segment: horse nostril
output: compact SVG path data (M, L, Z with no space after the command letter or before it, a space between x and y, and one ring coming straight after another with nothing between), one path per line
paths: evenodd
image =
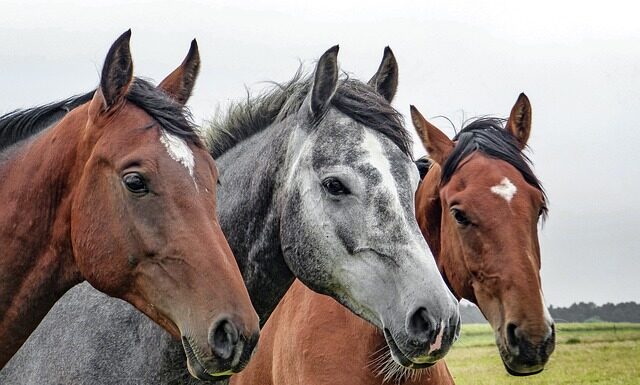
M239 338L237 329L233 324L233 323L226 319L221 319L211 330L209 334L209 343L215 355L225 360L227 360L232 357Z
M411 317L409 318L408 327L409 334L415 339L421 342L426 342L432 339L435 331L434 329L434 325L431 324L427 310L423 306L413 313Z
M519 338L518 338L516 333L517 327L516 325L512 323L508 323L506 328L506 332L507 340L508 344L513 347L517 347L519 343Z

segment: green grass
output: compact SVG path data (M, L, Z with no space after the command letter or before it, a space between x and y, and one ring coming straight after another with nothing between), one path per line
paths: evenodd
M463 325L461 337L445 359L457 385L550 385L579 384L640 385L640 324L620 323L569 323L557 325L557 341L556 348L545 370L538 375L527 377L514 377L507 374L500 359L495 343L493 333L489 325Z

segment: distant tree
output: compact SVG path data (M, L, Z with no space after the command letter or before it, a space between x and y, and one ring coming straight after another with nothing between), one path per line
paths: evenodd
M607 303L601 306L599 306L592 302L581 302L572 304L568 307L561 307L549 306L549 312L556 322L629 322L640 323L640 304L633 302L625 302L617 304ZM460 312L463 323L486 323L486 320L478 308L470 302L464 301L460 305Z
M460 313L463 324L476 323L488 323L481 312L478 307L471 303L466 301L465 301L460 304Z
M599 306L591 302L587 303L583 302L575 303L568 307L558 307L550 306L549 311L556 322L596 322L596 320L610 322L636 322L640 323L640 304L633 302L625 302L617 304L609 303Z

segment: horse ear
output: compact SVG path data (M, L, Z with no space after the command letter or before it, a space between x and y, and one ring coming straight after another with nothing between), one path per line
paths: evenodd
M383 59L377 71L368 83L372 87L389 102L391 102L396 94L398 83L398 65L392 50L387 46L384 51Z
M443 165L449 156L454 147L454 143L440 130L425 119L415 106L411 105L410 107L412 120L414 126L422 142L422 143L429 155L429 158L439 165Z
M517 139L521 150L526 146L531 131L532 113L531 105L527 96L523 93L521 93L512 109L505 128L512 133Z
M339 73L338 71L337 56L340 47L336 45L326 51L320 58L315 69L314 80L311 92L310 107L312 115L317 118L323 115L326 111L336 91Z
M102 70L100 85L100 92L96 92L95 98L103 98L102 110L106 111L117 105L123 101L127 93L133 78L133 66L129 44L132 30L128 30L119 37L112 45L106 57Z
M158 85L158 88L168 94L179 103L184 105L190 97L194 87L196 78L197 78L201 64L198 47L196 40L194 39L191 44L188 54L182 63Z

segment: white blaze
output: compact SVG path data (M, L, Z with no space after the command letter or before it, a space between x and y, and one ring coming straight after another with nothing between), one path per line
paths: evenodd
M517 190L516 186L505 176L499 184L491 187L491 192L498 195L504 199L508 202L510 202L515 194L516 194Z
M388 191L389 191L392 199L393 212L402 213L403 211L396 188L396 182L391 171L391 165L385 154L382 145L376 136L367 130L365 128L364 133L363 147L369 154L368 159L370 164L380 172L382 177L382 187Z
M390 205L393 212L400 213L405 228L410 229L412 224L407 222L397 189L397 184L391 170L391 164L387 156L384 151L382 144L378 138L369 129L364 129L364 139L362 143L362 147L368 154L368 158L369 164L375 168L380 172L382 179L380 188L387 190L390 193L391 199ZM419 181L419 177L417 169L411 161L409 173L411 180L413 191L416 191ZM423 248L419 245L413 245L418 250ZM408 220L413 221L413 216ZM425 246L424 240L420 237ZM412 242L416 242L415 238Z
M193 179L194 176L194 171L195 161L194 156L186 141L179 137L161 129L160 140L165 147L168 153L171 158L185 167Z

